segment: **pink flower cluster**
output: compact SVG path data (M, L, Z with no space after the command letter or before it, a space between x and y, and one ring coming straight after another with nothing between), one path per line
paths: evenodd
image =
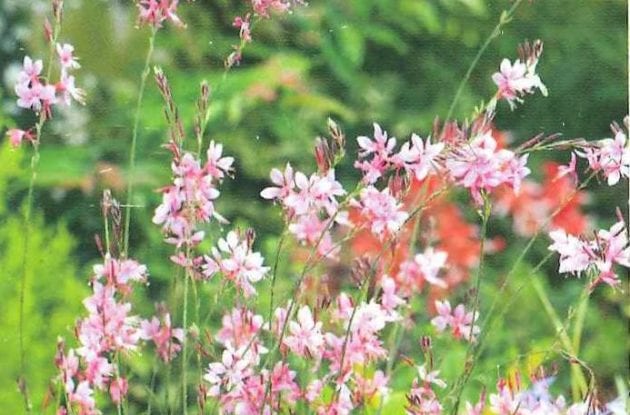
M236 16L233 21L232 26L239 29L239 36L242 44L233 46L234 51L226 58L226 66L229 68L236 64L240 63L244 46L252 41L252 16L266 19L270 17L271 13L288 13L294 4L301 4L302 0L246 0L250 5L250 11L242 16Z
M524 95L529 94L533 94L536 89L540 90L543 95L547 96L547 90L540 78L536 73L536 67L542 51L542 42L536 41L531 48L527 44L525 49L527 49L524 54L529 55L517 60L512 64L508 59L503 59L500 66L500 71L493 74L492 79L498 88L497 95L497 99L505 99L513 110L516 106L516 102L521 103Z
M245 297L249 297L257 292L252 284L262 280L270 269L267 267L263 266L264 259L260 253L252 251L253 238L242 239L236 231L230 231L225 239L219 239L217 246L212 248L212 256L204 256L203 274L208 278L219 272L228 280L232 281L243 293Z
M521 385L520 376L517 375L515 380L501 379L497 384L497 391L489 395L488 403L483 393L479 402L474 406L467 402L465 415L481 415L485 413L490 413L498 415L621 415L626 413L624 399L618 398L604 405L600 405L595 401L587 397L585 401L568 404L566 398L562 395L553 396L549 389L554 381L554 377L546 377L534 376L530 387L526 389Z
M172 184L162 189L163 199L161 204L156 208L153 220L155 224L161 225L167 242L175 245L178 249L184 246L193 247L197 245L203 240L205 233L197 228L200 223L208 223L213 217L225 223L224 218L214 210L214 201L220 194L216 187L219 182L232 171L233 157L222 157L222 144L216 144L212 140L207 152L207 161L202 165L200 160L190 152L182 152L176 144L172 142L167 146L173 154L172 170L174 178Z
M93 292L84 302L88 315L77 323L75 332L79 345L65 353L63 342L60 343L56 359L56 364L60 372L59 379L63 386L66 398L65 406L60 410L83 415L99 414L94 395L95 390L108 391L114 404L119 404L127 391L127 380L121 376L116 357L128 354L137 350L141 340L150 340L155 343L163 360L168 361L177 353L183 340L183 333L181 329L171 329L169 313L164 313L163 323L155 317L149 321L145 321L131 314L131 304L124 301L132 293L133 283L145 283L147 279L147 267L129 259L118 260L107 254L103 263L95 266L91 284Z
M251 0L251 5L254 12L258 15L262 17L269 17L270 12L287 12L290 8L293 2L294 1L288 0Z
M614 138L603 139L585 146L583 150L573 153L585 158L588 162L590 169L596 172L600 172L606 177L609 187L617 184L622 177L630 178L630 147L627 146L627 136L620 128L613 128ZM574 166L576 162L572 162Z
M175 25L181 27L185 27L185 25L176 14L179 0L139 0L137 6L139 10L138 20L139 24L151 26L155 28L161 28L164 21L169 20Z
M382 240L396 234L401 228L409 217L409 214L403 210L402 204L392 195L387 187L381 191L377 190L374 186L371 185L361 190L359 201L353 200L352 205L358 208L361 218L369 225L371 232Z
M452 152L446 161L446 167L453 181L457 184L469 189L475 203L482 206L484 196L501 185L506 185L510 187L518 194L522 180L530 173L530 169L526 167L528 155L519 156L510 150L504 149L499 149L496 141L489 130L475 135L468 143L464 143Z
M473 312L467 312L464 305L460 304L453 310L449 301L436 301L435 305L438 315L431 320L432 325L436 328L438 332L443 332L449 327L454 338L459 339L463 339L470 342L474 342L476 337L480 333L480 328L473 323L479 318L478 312L473 316Z
M620 220L608 230L599 230L596 234L594 239L588 240L571 235L562 230L552 231L549 235L554 243L548 249L560 255L559 272L577 275L592 269L596 275L592 287L600 283L605 283L611 286L617 286L620 282L618 275L614 271L614 265L620 265L630 269L630 248L625 223Z
M347 223L347 212L341 210L337 198L346 194L342 186L335 178L335 169L330 169L324 174L313 173L310 177L299 171L295 172L288 163L283 173L277 169L273 169L270 174L272 183L276 186L265 188L260 194L264 199L277 200L283 206L289 230L296 238L300 242L306 245L315 247L320 255L334 257L336 253L333 247L330 229L334 223L341 224Z
M439 166L437 162L440 154L444 148L444 143L432 144L428 138L424 141L416 134L412 135L410 141L403 143L398 154L394 151L397 139L389 136L379 125L374 123L374 139L364 136L357 137L359 148L359 156L354 165L364 174L363 180L367 183L372 184L382 177L389 171L403 170L407 172L418 180L422 180L432 173L436 172Z
M446 388L447 384L439 378L439 371L428 371L425 365L417 366L418 375L414 380L407 396L408 404L406 413L409 415L438 415L442 414L443 408L437 395L434 390L435 386L442 388Z
M324 331L324 317L318 320L309 306L304 305L299 308L295 321L288 316L291 304L286 308L276 308L273 321L266 324L261 316L245 309L236 309L223 317L223 326L216 338L223 348L220 360L210 363L204 377L209 386L207 395L218 399L223 412L248 415L278 413L281 407L285 409L293 408L297 401L306 402L318 414L349 414L356 406L366 403L379 394L383 396L386 392L388 379L380 369L370 376L356 368L371 365L388 356L380 337L381 333L388 323L398 321L400 317L397 311L405 302L396 296L394 281L385 277L381 289L380 301L371 300L354 305L352 299L345 293L340 294L333 308L319 310L325 315L326 327ZM276 364L271 371L261 362L261 356L269 352L262 341L267 334L281 342L280 350L285 358ZM309 372L316 377L301 386L290 362L296 361L285 357L289 354L312 365ZM324 398L321 392L326 385L330 385L334 391L332 398Z
M17 96L17 105L22 108L29 109L42 114L44 119L52 117L52 105L70 105L73 100L84 104L84 92L75 86L75 77L69 73L73 70L81 67L74 55L74 47L69 44L56 44L56 50L60 71L59 82L51 83L42 76L43 65L42 60L33 60L28 56L24 57L22 68L18 75L17 81L14 89ZM24 140L31 141L37 139L32 130L10 129L7 134L12 145L17 148Z
M447 288L447 282L438 276L441 269L446 268L447 253L441 251L437 251L430 247L422 253L417 254L410 260L405 261L401 264L399 272L396 279L400 286L401 291L407 297L420 292L425 282L441 288Z

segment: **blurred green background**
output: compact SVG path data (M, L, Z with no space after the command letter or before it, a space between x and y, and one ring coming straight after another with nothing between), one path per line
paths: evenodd
M272 167L290 162L303 170L314 171L311 149L314 137L325 132L327 116L336 119L347 134L351 155L356 135L371 133L371 123L377 121L393 135L406 138L412 131L426 137L436 115L444 118L459 83L478 50L498 20L501 11L512 6L509 0L315 0L287 16L262 21L254 28L254 43L246 47L242 63L224 76L223 61L239 38L231 20L246 9L245 1L198 0L192 3L181 2L179 14L189 27L184 30L168 25L158 33L153 63L162 66L169 79L186 126L190 131L200 82L206 78L212 87L212 110L206 138L223 142L227 154L236 156L236 179L225 181L217 209L236 226L254 226L259 236L258 247L270 258L283 224L278 210L258 197ZM134 106L150 31L135 27L136 9L130 0L67 0L61 41L73 43L82 66L76 77L88 93L87 106L74 105L58 114L45 128L35 198L36 218L29 250L34 259L26 295L29 387L37 405L55 371L52 360L57 335L72 337L72 327L81 310L91 266L99 257L93 237L102 231L99 200L104 187L123 200ZM625 1L524 1L510 25L492 42L468 82L454 115L465 118L478 103L496 91L490 78L503 57L516 58L516 46L525 39L542 39L546 46L538 71L549 90L549 97L532 96L514 112L500 104L497 119L498 128L511 131L517 144L541 132L593 139L609 136L608 123L622 120L627 111L627 29ZM171 251L150 219L160 197L154 190L169 181L169 154L160 147L167 139L161 99L151 79L142 110L138 152L136 206L131 235L131 255L150 266L151 285L137 294L140 313L149 315L154 303L170 296L173 268L165 259ZM0 329L0 399L7 414L18 410L22 404L14 382L18 374L17 312L21 242L20 211L28 185L30 149L12 151L4 141L0 155ZM4 0L0 5L0 128L33 124L32 115L16 109L12 83L24 55L45 56L41 24L49 6L47 1ZM580 356L594 367L601 390L609 397L616 395L615 379L627 380L628 328L629 305L622 295L604 287L596 292L588 306ZM468 395L472 400L482 384L492 387L497 374L509 367L532 364L518 355L551 346L555 331L532 293L525 290L493 333L487 355ZM578 297L584 281L558 278L553 260L539 273L560 316L566 316ZM627 189L621 185L614 190L595 185L587 210L601 227L612 223L615 205L626 209ZM508 222L495 224L497 230L506 231L510 248L491 259L488 282L507 270L526 242L509 233ZM445 376L455 376L461 364L464 348L441 357ZM205 311L215 323L224 310L217 306L212 287L205 287ZM136 380L150 378L152 361L148 355L131 363ZM340 180L347 184L357 178L348 162L339 169ZM405 391L412 373L402 373L393 380L397 389ZM534 264L545 255L545 240L531 252L529 263ZM568 154L546 154L533 159L535 168L544 159L568 160ZM428 316L422 316L413 339L428 330ZM416 342L403 343L403 353L418 355ZM146 390L131 390L136 403L146 399ZM531 277L531 264L518 271L520 280ZM491 297L497 289L490 283L483 293ZM566 379L556 386L566 392ZM566 376L566 365L556 356ZM533 178L542 177L534 167Z

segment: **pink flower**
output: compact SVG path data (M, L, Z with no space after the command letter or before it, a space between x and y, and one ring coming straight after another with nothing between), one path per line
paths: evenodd
M134 260L128 259L121 260L113 258L108 254L105 257L103 264L98 264L93 266L94 278L96 280L104 280L107 284L120 285L127 285L131 282L139 282L143 283L147 281L148 271L146 266L141 264Z
M549 246L549 250L556 252L560 254L560 262L559 273L569 273L578 274L586 270L590 264L591 258L587 249L587 245L579 239L572 235L567 234L564 230L559 229L549 233L550 238L553 240L553 244Z
M616 222L609 230L599 230L596 242L599 246L598 247L601 251L599 258L595 263L600 273L595 283L602 282L606 283L614 287L620 283L618 276L612 270L614 263L630 269L630 246L628 246L628 239L624 221Z
M140 325L140 334L143 339L153 341L157 349L158 354L162 360L166 363L170 362L177 354L181 350L181 346L185 340L185 333L183 328L172 328L170 314L166 312L161 315L161 320L154 316L151 320L143 320Z
M354 205L359 208L362 217L368 225L373 234L382 240L396 233L403 225L409 216L408 213L401 209L404 207L391 195L388 188L379 191L371 185L361 191L359 201L354 201Z
M56 49L59 59L61 67L63 72L70 69L76 69L80 68L80 65L75 57L73 56L74 48L71 44L63 44L56 43Z
M284 12L288 11L291 5L290 1L286 0L251 0L253 11L258 15L264 17L269 17L269 13L272 11L279 12Z
M248 43L252 41L251 32L250 14L248 14L243 18L239 16L235 17L232 25L240 30L239 35L243 42Z
M31 109L35 111L39 111L43 108L46 113L48 113L51 105L56 103L55 88L50 85L45 85L38 83L34 83L32 84L16 84L15 89L16 95L18 96L17 105L22 108Z
M396 138L392 137L388 138L387 132L382 130L378 124L374 123L374 139L364 136L357 137L357 141L359 146L359 158L354 165L363 172L363 179L366 183L373 184L391 167L393 156L393 151L396 144ZM367 160L368 156L372 159Z
M111 398L113 403L117 405L121 403L123 399L127 394L128 388L128 382L126 378L120 377L115 378L110 384L110 390L109 388Z
M306 389L305 394L305 399L309 402L313 402L320 398L323 387L323 382L319 379L315 379L309 383Z
M532 94L536 88L540 90L543 95L547 96L547 91L539 76L535 72L536 62L523 63L519 60L515 60L513 66L508 59L503 59L500 66L500 72L493 74L492 79L498 88L497 97L508 101L510 108L514 109L516 105L515 102L522 102L521 97L526 94Z
M23 62L23 66L21 70L18 75L17 83L20 84L39 83L39 76L43 68L42 60L33 61L29 56L25 56Z
M176 144L170 143L169 148L173 153L172 169L174 176L173 184L161 189L163 197L162 202L156 209L153 219L154 224L162 225L163 231L166 235L166 242L176 245L179 249L182 245L197 246L204 238L204 232L197 229L198 223L208 223L213 217L221 222L228 222L214 209L214 200L218 198L220 194L215 185L231 172L233 157L222 157L222 146L211 142L207 153L208 159L204 165L191 153L186 152L182 155Z
M460 304L452 311L450 302L446 300L444 301L436 301L435 304L438 315L430 321L434 325L439 332L443 332L447 327L451 328L452 335L457 339L463 339L474 343L476 335L480 332L480 328L474 324L480 314L476 313L474 317L472 312L466 312L464 305Z
M626 145L627 138L625 133L621 131L617 131L614 139L609 138L598 141L595 147L589 147L585 148L584 152L577 152L578 155L587 159L590 167L594 171L601 171L607 179L608 185L612 186L618 183L621 177L630 178L630 149Z
M290 164L287 162L284 173L277 169L273 168L270 174L272 183L278 187L266 187L260 194L262 198L269 199L274 199L283 200L292 192L294 187L295 187L293 175L293 170Z
M223 351L221 362L214 362L209 364L208 369L203 379L211 385L208 391L208 396L217 397L220 395L222 390L229 391L241 388L244 384L244 380L251 374L250 361L239 357L235 351L229 349Z
M422 380L427 387L430 387L431 383L442 388L446 388L447 386L446 382L439 378L439 371L427 371L425 364L420 366L417 366L418 376L419 379Z
M402 285L417 290L422 286L422 282L424 281L442 288L446 288L447 284L444 280L438 277L439 271L446 267L447 254L442 251L435 251L432 247L428 247L423 253L416 254L412 261L406 261L401 264L400 270L398 276L398 280L402 281ZM409 289L406 289L407 295L411 295Z
M78 406L79 410L79 415L95 415L99 413L96 409L96 404L95 400L93 396L93 389L89 385L88 381L83 381L78 384L75 390L71 393L69 393L69 401L70 403Z
M255 294L256 290L252 284L257 282L264 278L270 268L263 266L264 259L260 253L252 251L251 247L246 240L241 240L237 232L231 230L225 239L221 238L218 242L218 248L212 248L212 257L208 256L205 257L206 262L205 271L206 276L210 277L219 269L227 279L233 281L237 287L241 289L246 297Z
M99 389L104 390L106 385L109 381L109 379L113 374L113 366L105 357L87 355L86 358L85 378L89 381L90 384Z
M222 157L223 149L223 145L212 140L209 145L207 152L207 162L204 167L204 168L210 176L217 180L222 180L226 175L230 175L233 169L234 157Z
M497 150L497 143L489 131L473 137L470 143L465 144L453 152L452 156L447 159L446 166L455 183L469 189L474 200L479 205L483 205L482 193L488 193L503 183L510 185L515 191L519 190L523 178L529 174L530 170L526 167L527 155L519 157L509 150Z
M29 141L33 139L32 133L30 131L26 131L19 129L9 129L6 133L9 140L13 148L17 148L21 144L24 139L29 140Z
M388 386L389 379L382 370L377 370L371 378L365 378L356 372L354 380L357 386L354 389L355 401L367 403L375 396L379 393L384 400L389 391Z
M167 20L180 27L185 27L185 25L176 14L179 0L141 0L138 2L139 14L138 19L140 24L150 25L156 28L162 27L162 23Z
M64 103L69 106L73 100L81 104L85 104L85 94L83 90L75 86L75 80L74 76L62 74L61 80L56 84L56 90L61 94Z
M321 330L322 322L315 322L308 306L304 306L298 311L297 322L291 320L288 327L289 335L284 339L284 343L291 351L299 356L306 357L312 357L317 359L321 356L324 340Z
M577 158L575 152L572 152L570 162L566 165L562 165L558 167L558 172L556 178L557 179L567 176L575 183L579 182L576 169Z
M231 347L237 349L243 347L247 347L254 348L259 353L265 353L266 350L256 338L263 325L263 317L260 315L256 315L248 309L240 308L234 308L231 312L223 316L222 321L222 327L216 336L217 340L226 347Z
M420 181L424 179L431 173L437 172L439 168L437 162L437 158L444 148L444 143L440 143L432 144L428 137L424 143L421 138L413 133L411 137L411 142L407 142L403 144L398 155L404 164L405 169L414 175L416 179Z
M386 275L382 276L381 287L382 291L381 304L383 309L387 311L393 318L398 318L398 315L395 309L406 303L403 299L398 296L397 293L396 284L394 280Z
M419 384L416 378L408 395L407 394L408 403L406 410L406 415L440 415L444 412L442 406L435 392L429 387L424 384Z

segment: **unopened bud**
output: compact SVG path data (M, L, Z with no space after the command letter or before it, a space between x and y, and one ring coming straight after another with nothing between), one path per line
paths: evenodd
M426 335L425 335L421 337L420 343L421 349L422 349L424 353L428 353L430 350L432 346L432 344L431 337Z
M316 161L318 168L321 173L326 173L330 169L332 164L332 160L330 148L326 140L319 137L316 140L316 144L314 149L314 153Z
M53 39L53 29L51 24L48 18L46 16L44 23L44 36L47 42L51 43Z
M254 229L252 228L248 228L245 233L245 237L247 246L251 249L256 238L256 233Z

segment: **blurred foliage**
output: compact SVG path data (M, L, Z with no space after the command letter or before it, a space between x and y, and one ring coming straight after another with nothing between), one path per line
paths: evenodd
M253 226L263 238L258 244L269 259L273 256L282 225L279 210L263 203L257 195L267 181L269 169L288 163L311 172L314 168L311 148L314 137L325 132L327 116L338 120L348 135L349 154L353 154L355 135L371 133L371 123L377 121L398 138L414 132L428 136L435 116L444 117L465 71L510 0L319 0L295 11L292 15L258 22L254 29L254 43L246 47L242 63L227 73L222 63L238 40L231 19L245 10L245 2L224 0L181 1L180 14L189 27L185 30L166 27L158 33L154 61L168 76L182 116L190 133L200 81L207 79L212 87L211 116L205 139L223 142L227 154L236 156L236 179L225 181L217 209L239 227ZM88 272L78 272L99 257L92 238L101 231L99 196L106 187L123 200L133 111L148 41L148 30L135 28L135 9L129 0L67 0L62 41L73 42L82 65L77 82L89 91L87 107L74 106L45 127L37 189L37 217L29 251L36 254L28 279L28 339L39 339L29 345L29 379L37 397L52 371L55 335L67 333L78 313ZM609 135L608 124L626 115L627 73L626 1L524 1L512 21L489 47L464 89L454 115L461 120L496 89L490 78L503 57L516 59L516 46L525 39L543 38L546 47L538 69L549 90L549 97L532 96L513 113L502 103L498 108L497 126L511 131L517 144L541 132L596 139ZM153 190L169 181L169 155L161 146L167 139L161 98L151 81L142 108L131 241L132 255L149 266L152 283L138 300L142 314L153 311L153 302L176 298L178 287L173 284L174 268L165 259L170 252L150 218L160 196ZM5 145L0 156L0 234L3 304L0 308L4 346L0 362L5 376L0 400L10 409L20 404L13 382L16 374L17 280L20 251L20 220L18 215L29 175L27 160L20 160L21 152L8 152ZM470 394L492 384L498 372L519 367L531 370L533 350L552 349L555 333L527 283L533 264L516 273L511 289L500 302L516 299L492 333L483 366L478 368ZM616 375L628 376L621 363L630 348L624 332L630 310L621 295L602 289L589 302L580 355L594 365L604 387L612 390ZM46 0L29 2L7 1L0 16L2 85L0 124L32 122L24 112L16 112L10 77L26 50L31 56L45 56L41 29ZM553 262L539 272L552 277L545 287L559 315L570 316L584 282L558 279ZM510 249L490 258L483 298L495 298L499 282L525 245L511 235ZM626 192L596 190L588 210L595 217L611 218L614 206L625 206ZM210 299L199 316L218 325L223 293L216 287L203 287L198 294ZM444 375L453 376L461 367L463 348L440 357ZM147 357L130 361L136 375L147 382L152 372L152 361ZM283 264L279 298L284 298L297 271ZM420 315L410 340L431 332L428 315ZM394 380L395 390L406 390L413 369L403 367ZM357 175L347 162L337 172L342 183L351 183ZM418 355L418 344L408 340L401 345L403 354ZM530 265L545 256L545 242L533 249ZM496 220L490 231L509 235L509 224ZM384 413L403 404L404 395L393 395ZM136 402L145 402L148 392L142 388L130 391ZM568 160L568 155L545 154L532 160L535 166L548 157ZM156 386L163 399L169 384ZM264 310L268 299L260 298L259 309ZM556 387L568 388L566 376ZM216 238L221 230L208 229ZM562 363L558 354L549 358Z
M80 301L87 293L86 283L77 278L78 272L74 253L77 248L74 237L70 235L62 221L56 225L45 225L41 215L36 214L29 228L28 250L29 254L26 278L24 311L25 372L31 397L38 413L48 389L49 381L57 374L53 363L58 335L68 336L72 334L73 323L83 308ZM21 276L23 263L24 223L10 205L6 206L15 196L18 181L23 172L20 163L23 155L21 151L10 150L7 143L3 143L0 152L0 192L7 197L0 199L0 267L2 274L0 285L0 296L4 299L0 305L0 329L2 346L0 350L0 397L5 413L18 413L23 407L17 391L16 380L20 374L19 343L18 335Z

